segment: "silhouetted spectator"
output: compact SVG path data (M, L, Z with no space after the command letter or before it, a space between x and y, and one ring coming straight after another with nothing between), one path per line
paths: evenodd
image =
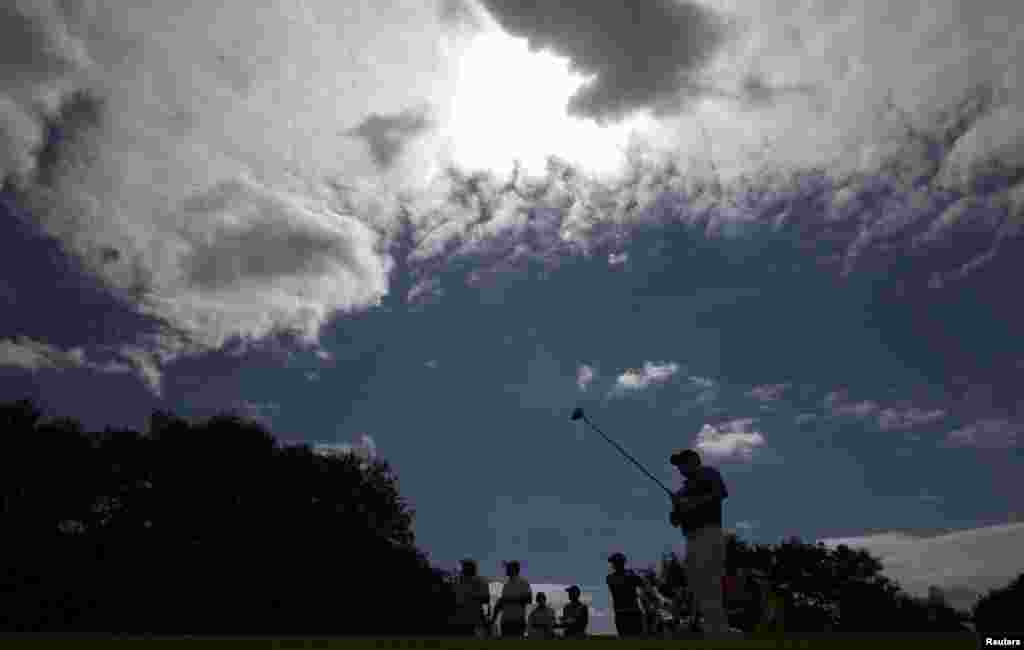
M456 580L454 586L456 605L456 610L452 620L453 631L460 636L477 636L481 628L486 625L487 618L484 612L484 607L489 605L490 597L489 587L486 581L477 575L477 566L474 560L467 558L462 561L462 569L461 574Z
M526 628L526 608L533 600L532 590L528 582L520 576L520 563L516 561L505 562L508 579L504 585L491 620L492 625L498 614L501 614L501 637L506 638L523 638Z
M643 635L644 629L643 612L640 605L638 591L644 588L643 580L637 575L631 571L627 571L625 567L627 560L623 554L615 552L608 559L614 570L607 576L606 581L611 595L615 618L616 629L619 637L624 638L635 638Z
M554 639L555 611L547 605L547 601L546 594L541 592L536 595L536 606L529 616L529 638L534 639Z
M570 602L563 607L562 620L556 627L564 629L564 636L568 639L577 639L586 638L586 632L589 622L589 608L579 600L581 592L579 586L573 585L566 589Z
M643 606L644 624L644 632L647 637L658 637L663 635L664 631L664 620L662 616L662 612L664 605L663 600L657 592L655 587L649 581L643 580L641 590L641 598Z

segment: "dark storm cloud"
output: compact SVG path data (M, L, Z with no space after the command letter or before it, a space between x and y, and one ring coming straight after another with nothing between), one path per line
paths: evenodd
M730 90L707 83L691 83L686 86L686 90L695 95L700 95L734 101L749 109L761 108L778 102L787 97L802 97L810 99L821 98L824 88L810 84L769 84L762 75L750 74L745 77L737 90Z
M36 157L36 181L43 186L52 186L59 178L62 170L86 161L76 159L88 155L88 150L83 148L81 142L81 137L91 129L101 125L103 106L101 99L86 91L77 91L64 98L57 113L44 120L44 139Z
M0 88L22 88L56 76L80 64L86 56L79 43L70 36L63 21L54 15L47 15L47 2L30 9L28 3L0 3Z
M505 30L514 36L526 38L533 49L546 49L570 59L574 70L593 79L583 85L569 101L569 114L604 121L620 120L639 110L650 109L662 114L679 107L693 91L692 82L727 36L726 24L709 10L694 3L674 0L658 0L651 2L592 2L581 0L553 3L539 3L534 0L482 0L483 4Z
M345 134L365 138L375 161L381 168L388 169L393 165L410 139L423 132L430 126L430 122L421 110L410 109L395 115L389 116L374 114L364 120L358 127L348 130Z
M438 7L438 16L443 25L455 27L467 27L475 29L480 28L482 23L478 14L468 0L441 0Z

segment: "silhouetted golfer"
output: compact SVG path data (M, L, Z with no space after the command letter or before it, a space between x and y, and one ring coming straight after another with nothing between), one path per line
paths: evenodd
M607 559L613 568L606 580L612 599L615 617L615 623L618 636L622 638L635 638L643 635L644 627L643 613L641 609L638 591L643 589L644 585L642 579L637 575L625 569L626 557L621 553L615 552Z
M501 613L501 638L523 638L526 628L526 608L533 600L532 588L528 582L520 576L520 563L516 561L510 561L505 563L508 580L505 583L491 619L492 626L498 614Z
M721 475L715 468L702 465L700 455L690 448L671 455L670 461L686 479L684 487L676 493L670 521L673 526L680 527L686 538L686 568L690 588L695 597L697 608L703 619L703 629L706 636L719 637L728 636L730 632L723 603L722 584L725 550L722 528L722 503L729 495Z
M477 565L474 559L467 558L461 561L461 573L456 580L454 586L456 605L456 610L452 620L453 632L460 636L476 636L487 623L484 607L489 605L490 599L489 585L483 578L477 575Z
M581 590L578 586L572 585L566 589L570 602L564 606L560 623L555 626L564 629L564 639L577 639L586 638L586 632L589 622L589 607L580 601Z

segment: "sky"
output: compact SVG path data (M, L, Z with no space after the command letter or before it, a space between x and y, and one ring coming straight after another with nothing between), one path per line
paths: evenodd
M682 484L666 460L673 450L693 446L727 481L726 525L751 541L842 539L875 545L879 535L942 551L963 569L939 577L927 566L901 576L908 585L934 579L949 588L975 589L1018 571L1004 543L978 563L976 547L946 533L984 529L1011 536L1024 506L1015 477L1022 467L1024 320L1013 285L1021 270L1024 181L1023 5L1009 0L852 3L839 0L663 0L619 5L568 0L544 9L523 0L339 3L328 0L223 0L143 6L124 0L16 0L0 10L0 399L32 398L48 413L80 418L88 427L142 426L157 407L198 418L229 408L267 423L281 440L380 456L392 464L414 509L418 544L442 567L473 555L484 573L500 575L501 560L521 559L525 576L539 584L580 584L607 611L606 556L617 549L642 566L685 544L668 524L660 489L568 413L577 406L670 487Z

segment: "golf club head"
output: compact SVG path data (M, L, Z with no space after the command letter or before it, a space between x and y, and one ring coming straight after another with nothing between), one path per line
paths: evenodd
M584 413L582 408L577 407L573 411L571 415L571 420L574 421L578 420L584 417Z

